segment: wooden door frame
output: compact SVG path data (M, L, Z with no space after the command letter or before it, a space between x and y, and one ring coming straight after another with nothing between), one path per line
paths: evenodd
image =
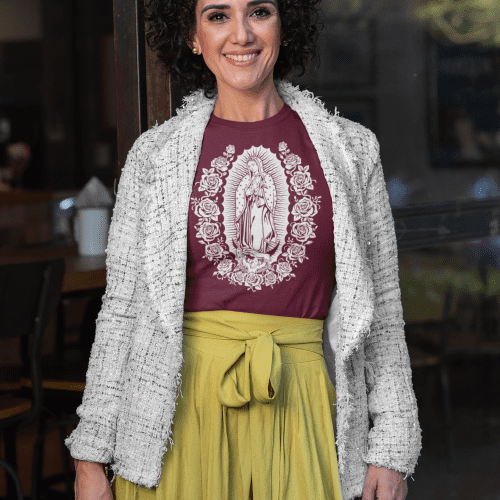
M144 132L156 124L160 124L171 117L171 88L170 77L156 63L156 54L149 49L145 40L145 28L142 12L143 0L113 0L115 61L117 106L117 129L118 157L116 175L118 179L125 163L128 152L137 138Z

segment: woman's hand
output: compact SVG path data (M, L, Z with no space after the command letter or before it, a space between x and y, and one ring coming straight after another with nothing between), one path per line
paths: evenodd
M111 486L105 474L102 464L77 460L75 459L76 476L75 483L75 500L114 500Z
M403 480L403 476L400 472L390 469L369 464L369 468L365 480L363 494L362 498L356 497L360 500L403 500L406 498L408 489L406 480Z

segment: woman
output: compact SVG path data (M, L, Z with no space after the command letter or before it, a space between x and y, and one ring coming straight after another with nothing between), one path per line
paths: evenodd
M107 250L108 284L98 320L78 425L66 442L76 463L76 499L122 499L335 499L404 499L407 493L406 476L413 473L422 442L403 326L394 228L375 135L366 128L329 112L310 92L300 90L285 79L293 69L314 59L317 30L313 18L318 0L300 2L227 0L220 6L207 1L150 1L145 15L150 24L149 42L177 80L192 92L173 118L141 135L130 151L120 181ZM265 203L274 228L273 245L253 244L246 252L238 246L240 215L249 199L238 191L254 158L262 165L257 197L251 203ZM112 491L101 466L111 462L115 474Z

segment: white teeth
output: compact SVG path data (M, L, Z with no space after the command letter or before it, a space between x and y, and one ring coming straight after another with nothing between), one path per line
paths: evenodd
M252 59L258 55L258 53L253 53L253 54L242 56L228 55L224 55L229 58L240 62L245 61Z

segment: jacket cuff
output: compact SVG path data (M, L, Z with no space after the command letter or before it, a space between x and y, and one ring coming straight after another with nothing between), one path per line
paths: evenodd
M95 422L85 422L80 420L79 424L65 440L65 444L68 448L72 457L79 460L104 464L111 463L113 455L114 445L109 444L115 442L115 431L108 426L104 426Z
M367 463L393 470L406 474L413 474L420 454L421 446L421 432L420 428L413 419L408 420L403 418L398 420L392 417L390 423L377 422L377 425L371 428L368 435L367 450L363 455L363 460ZM394 432L397 427L397 433Z

